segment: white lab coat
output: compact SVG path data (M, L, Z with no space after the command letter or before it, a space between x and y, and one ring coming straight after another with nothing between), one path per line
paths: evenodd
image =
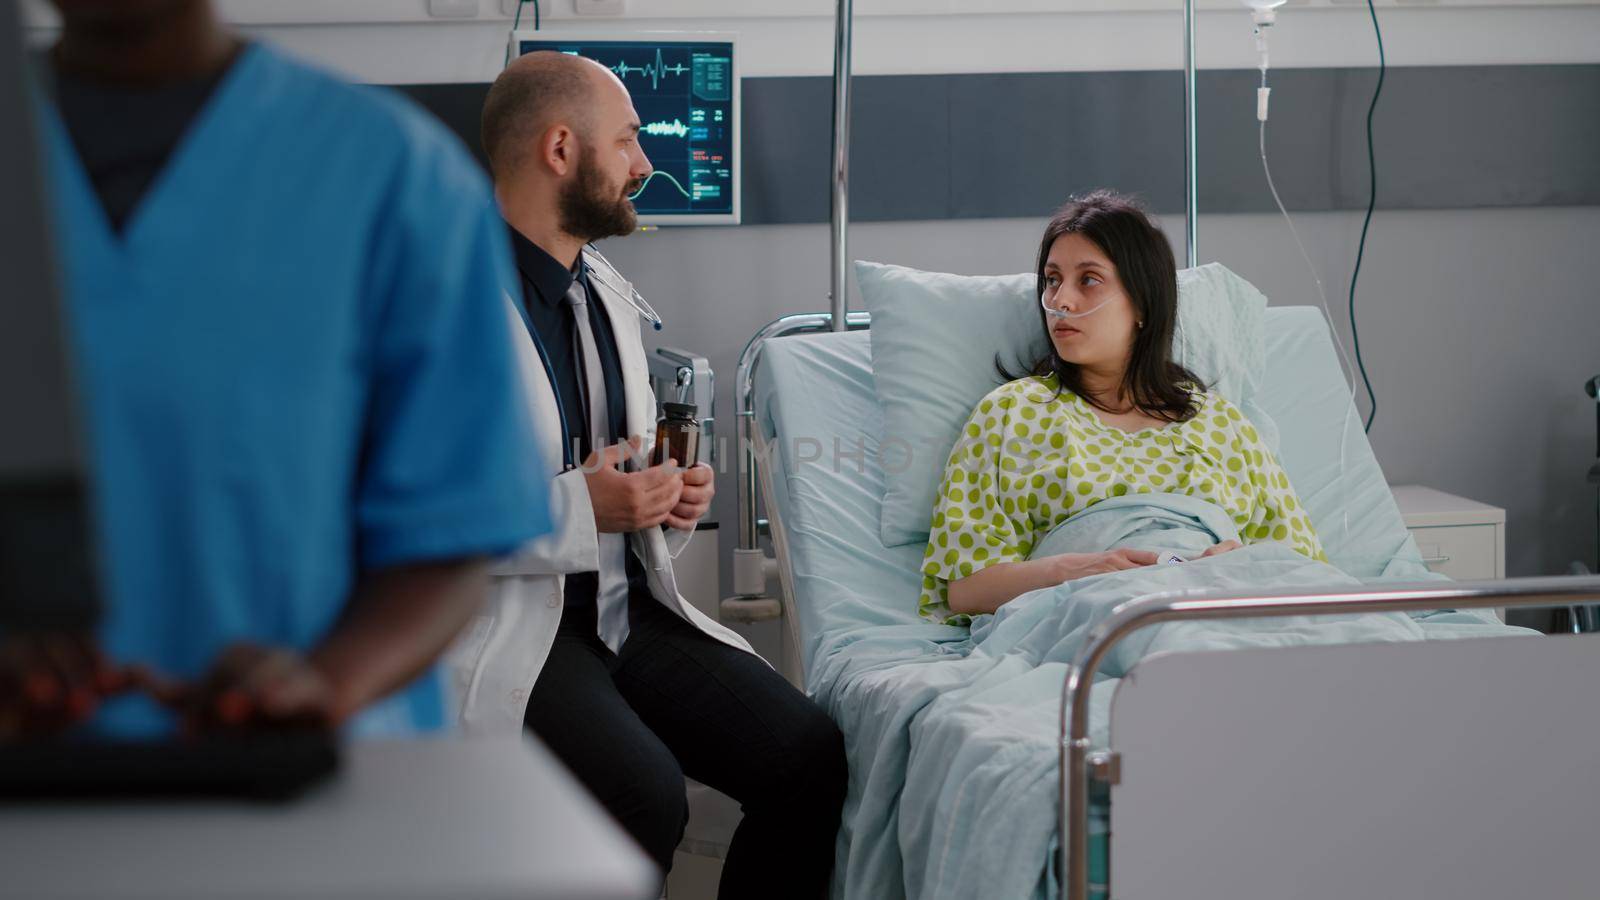
M495 566L487 604L445 655L446 675L461 728L468 733L519 733L529 695L550 651L562 613L565 575L597 570L598 538L585 477L578 467L555 476L551 491L553 532L525 546L516 556ZM599 278L590 278L591 291L603 303L615 335L622 370L628 435L643 435L646 445L653 444L656 408L640 333L640 319L632 304ZM651 528L629 535L628 547L643 562L650 591L655 599L713 638L747 652L754 652L742 637L701 613L678 593L671 559L694 534L674 529ZM513 298L507 297L506 316L515 347L518 373L536 423L540 455L548 472L562 472L561 426L556 394Z

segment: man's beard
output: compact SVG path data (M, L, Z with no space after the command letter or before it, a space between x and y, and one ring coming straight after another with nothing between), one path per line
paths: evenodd
M637 214L629 197L639 189L640 183L637 179L626 184L620 194L612 191L590 152L586 148L580 151L577 176L561 193L559 204L562 231L585 242L633 233L637 226Z

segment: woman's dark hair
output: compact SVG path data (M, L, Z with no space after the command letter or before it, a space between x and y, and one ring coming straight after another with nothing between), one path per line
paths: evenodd
M1080 234L1098 247L1110 259L1143 327L1136 330L1123 393L1145 414L1170 422L1186 421L1198 413L1199 405L1188 387L1204 388L1202 381L1170 358L1177 311L1176 265L1167 239L1139 204L1124 195L1102 190L1071 200L1052 217L1041 240L1036 273L1036 300L1043 300L1048 256L1059 237ZM1052 346L1027 372L1012 374L996 355L996 369L1007 381L1026 376L1057 376L1058 389L1071 391L1099 409L1116 413L1084 390L1080 367L1061 359ZM1041 305L1039 316L1048 338L1049 323Z

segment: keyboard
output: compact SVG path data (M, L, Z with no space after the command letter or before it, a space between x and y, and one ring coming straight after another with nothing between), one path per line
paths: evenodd
M227 799L286 803L337 772L342 757L336 734L310 731L290 733L150 741L110 741L95 739L34 741L0 744L0 802L23 801L130 799Z

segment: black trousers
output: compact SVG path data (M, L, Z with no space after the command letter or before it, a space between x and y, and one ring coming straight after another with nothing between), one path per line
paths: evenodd
M619 653L612 653L599 639L593 602L566 607L554 645L530 696L524 722L576 775L666 872L686 824L685 774L728 795L741 804L744 817L729 847L719 888L719 898L820 898L826 895L847 779L842 735L829 717L761 659L708 637L652 598L635 596L630 605L630 633Z

